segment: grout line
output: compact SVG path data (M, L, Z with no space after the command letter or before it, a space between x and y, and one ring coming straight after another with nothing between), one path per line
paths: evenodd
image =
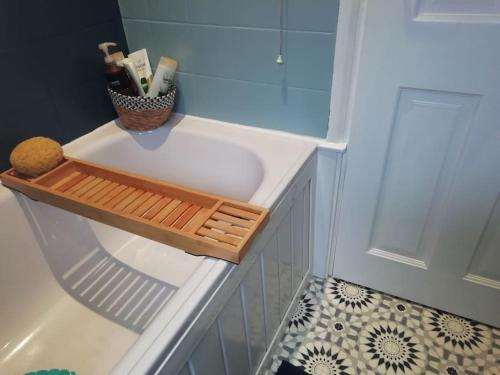
M186 75L194 77L200 77L205 78L218 79L228 81L240 82L244 83L248 83L265 86L270 86L280 88L283 86L280 84L274 84L266 82L256 81L244 80L213 75L209 75L197 73L180 71L176 74ZM307 88L296 86L287 85L286 87L289 89L308 91L313 92L330 94L330 90L319 89Z
M256 27L240 25L239 26L231 25L226 25L206 24L190 22L160 20L158 20L128 17L122 17L122 21L127 21L140 22L154 24L161 24L178 25L187 26L206 27L227 29L231 29L259 31L271 31L278 32L280 31L279 27ZM336 31L307 30L299 29L286 29L285 33L291 32L292 33L303 33L318 34L329 35L336 36Z

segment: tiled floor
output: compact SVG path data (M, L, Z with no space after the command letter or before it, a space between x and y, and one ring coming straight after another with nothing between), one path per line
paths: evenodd
M287 360L297 366L301 366L307 373L315 375L368 374L394 374L500 375L500 330L403 300L339 280L331 278L312 280L290 321L287 331L274 356L270 373L275 373L282 360Z

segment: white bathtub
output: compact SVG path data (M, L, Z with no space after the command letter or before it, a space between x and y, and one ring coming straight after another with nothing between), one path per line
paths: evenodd
M153 371L151 366L164 358L168 350L173 350L185 330L232 270L238 267L224 261L206 257L195 257L181 251L31 200L0 186L0 233L1 241L0 266L0 373L15 374L41 369L66 368L79 374L138 373ZM149 133L141 134L124 131L111 122L65 146L65 154L73 156L272 208L276 206L300 169L313 154L316 147L314 143L240 126L187 116L178 116L169 121L169 125ZM78 283L68 281L79 272ZM115 301L115 305L105 314L100 314ZM124 271L133 276L124 278ZM133 279L138 277L137 282L131 286ZM95 267L89 267L95 259ZM115 292L108 290L114 285Z

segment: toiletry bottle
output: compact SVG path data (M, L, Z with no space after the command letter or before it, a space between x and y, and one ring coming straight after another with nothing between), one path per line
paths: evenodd
M104 53L105 57L104 59L106 64L105 75L107 79L109 86L112 90L124 95L131 96L137 96L137 89L128 75L126 70L123 66L119 66L115 61L109 54L108 48L111 46L116 46L116 43L108 42L103 42L98 45L98 48Z
M151 86L146 96L150 97L154 97L163 95L167 94L168 90L173 82L174 82L174 78L177 67L177 63L174 59L166 57L161 57L156 70Z

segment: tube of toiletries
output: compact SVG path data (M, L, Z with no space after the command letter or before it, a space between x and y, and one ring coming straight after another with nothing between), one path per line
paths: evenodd
M161 94L165 94L168 90L171 83L174 79L175 71L176 73L177 64L176 60L166 57L161 57L156 70L151 86L147 94L148 97L155 97Z
M129 54L127 58L131 59L140 78L141 79L145 78L148 84L151 83L152 76L152 72L148 56L146 49L142 49Z
M138 92L140 96L145 96L145 92L141 84L141 80L139 76L131 59L129 58L125 58L120 61L120 62L125 68L129 76L130 76L134 83L137 88Z

